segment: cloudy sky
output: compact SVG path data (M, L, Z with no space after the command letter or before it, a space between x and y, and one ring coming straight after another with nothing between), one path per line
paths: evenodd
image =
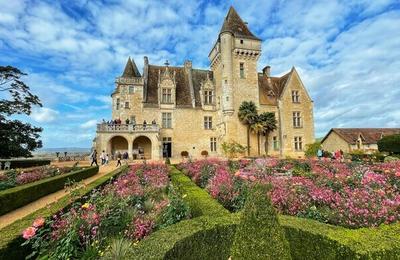
M133 57L141 71L144 55L148 56L151 64L162 64L167 58L172 65L182 65L185 59L192 59L194 67L207 68L209 64L207 56L218 33L230 5L234 6L253 32L263 40L259 69L269 63L272 75L282 75L295 65L314 102L316 138L322 136L332 127L400 127L400 2L396 0L321 1L300 0L232 1L201 1L189 0L151 1L127 0L123 1L47 0L28 1L16 0L0 0L0 65L14 65L29 74L25 79L34 93L38 94L43 103L43 108L35 109L31 116L25 120L45 128L42 137L45 147L89 147L94 136L96 122L111 116L111 93L114 87L114 78L121 74L128 56Z

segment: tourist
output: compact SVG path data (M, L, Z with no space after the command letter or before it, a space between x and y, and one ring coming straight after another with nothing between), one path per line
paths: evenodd
M130 122L128 118L127 118L125 122L126 122L126 123L128 126Z
M127 152L125 151L123 155L123 159L125 164L128 164L127 159L128 161L129 156Z
M109 155L107 152L105 159L105 164L108 165L109 163Z
M318 160L322 160L321 159L323 155L322 149L319 148L317 151L317 154Z
M101 165L104 165L105 163L105 161L106 157L105 159L106 154L105 156L105 151L103 150L100 156L101 161Z
M153 118L152 125L156 125L156 120L154 119Z
M119 167L117 166L122 166L121 159L121 153L118 151L116 155L117 159L117 165L115 166Z
M95 150L94 149L90 156L91 160L92 160L91 165L92 167L94 163L97 167L98 166L97 161L97 151Z
M344 153L342 149L339 150L341 157L341 162L344 162Z
M147 123L146 120L144 120L143 124L143 128L145 131Z

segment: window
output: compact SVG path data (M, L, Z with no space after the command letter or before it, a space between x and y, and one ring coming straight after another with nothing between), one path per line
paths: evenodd
M133 94L134 92L134 86L129 86L129 94Z
M166 103L168 104L172 103L172 89L163 88L162 91L162 103Z
M116 110L118 110L120 106L120 100L118 97L116 100Z
M293 112L293 127L298 128L302 127L301 122L301 116L300 112Z
M211 139L210 137L210 148L211 152L216 152L217 148L217 144L216 137L212 137Z
M129 102L125 102L125 109L129 109Z
M240 78L245 78L244 71L244 63L240 63Z
M172 142L172 138L170 137L163 137L163 141L164 143L168 143Z
M204 119L204 129L212 129L212 117L210 116L205 116Z
M213 98L213 91L209 90L205 90L204 93L204 103L205 105L209 105L214 103Z
M292 102L294 103L298 103L300 102L299 95L299 91L295 90L293 91L292 92Z
M162 113L162 127L165 128L172 128L172 114L170 113Z
M275 150L279 150L279 142L277 136L273 136L273 149Z
M301 151L303 150L302 146L303 148L302 143L302 137L296 136L298 137L294 137L294 147L296 151Z
M136 118L133 114L133 116L130 116L130 121L132 124L136 124Z
M125 94L125 86L120 86L121 93L124 94Z
M241 38L240 43L241 44L243 44L243 40Z

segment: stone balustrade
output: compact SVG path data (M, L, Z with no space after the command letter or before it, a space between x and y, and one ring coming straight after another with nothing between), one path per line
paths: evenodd
M147 125L139 124L111 124L104 123L100 124L97 124L97 132L123 133L144 132L159 132L160 128L158 124L145 124Z

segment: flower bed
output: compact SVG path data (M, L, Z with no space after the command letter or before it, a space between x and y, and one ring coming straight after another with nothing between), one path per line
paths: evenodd
M189 217L189 209L180 196L170 183L166 166L158 164L146 164L132 167L129 173L121 176L101 189L93 191L84 204L77 203L66 212L61 212L46 220L39 218L26 228L23 235L26 240L24 244L32 246L33 255L58 259L77 258L94 259L102 256L104 251L113 252L109 245L112 238L122 238L126 241L138 242L155 230L163 228ZM112 248L115 243L111 243Z
M295 216L314 219L321 222L353 228L378 226L383 223L389 224L396 222L400 219L400 163L396 162L366 165L362 164L352 164L328 161L260 159L250 162L231 162L212 159L185 163L179 165L196 184L207 189L210 194L229 210L238 211L243 207L247 192L253 182L260 182L271 185L270 195L275 206L280 213Z
M82 168L74 166L72 167L67 167L45 166L40 166L42 167L37 167L25 170L21 169L16 169L5 171L4 173L0 173L0 191L15 187L21 185L34 182L43 179L67 173L81 169Z

